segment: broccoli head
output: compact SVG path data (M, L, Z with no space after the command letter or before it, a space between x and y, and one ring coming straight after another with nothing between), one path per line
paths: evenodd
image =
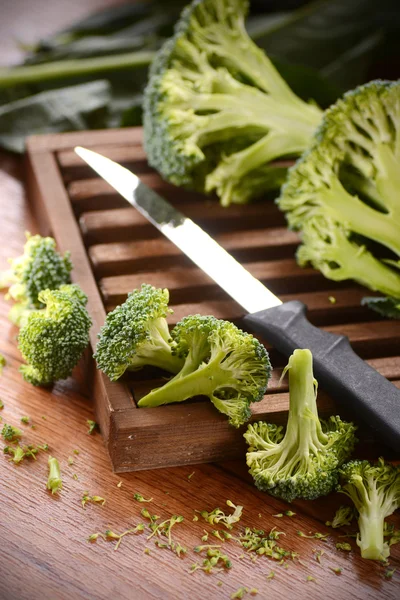
M271 368L267 351L261 343L251 335L242 331L230 322L217 319L211 316L191 315L183 319L172 332L174 352L185 360L181 371L162 387L153 390L139 401L139 407L152 407L175 402L180 402L196 396L207 396L219 411L228 416L230 425L238 427L248 420L251 414L250 404L261 400L264 396L271 373Z
M359 533L357 537L357 543L361 550L361 556L366 559L379 560L385 559L390 555L389 544L384 541L384 519L392 514L396 509L400 508L400 468L385 462L381 457L376 465L371 464L367 461L354 460L344 465L340 471L342 480L341 491L351 498L358 513L358 519Z
M195 0L183 11L175 29L175 35L164 44L152 64L144 98L144 139L149 162L166 179L177 185L190 187L207 192L216 191L223 205L246 202L253 196L279 186L282 181L282 165L275 166L270 162L282 157L297 156L308 146L322 115L321 110L314 105L305 103L292 92L263 51L255 45L245 30L244 22L248 9L247 0Z
M281 426L264 422L257 422L249 425L244 435L249 447L247 454L247 463L256 485L259 489L290 502L296 498L313 499L327 494L336 487L339 477L338 468L351 455L356 439L354 434L355 426L351 423L345 423L337 416L331 416L327 421L319 420L316 402L316 392L317 384L313 376L311 351L305 349L296 349L292 355L284 372L289 371L289 415L285 432Z
M56 244L54 239L50 237L32 236L27 232L27 240L24 247L24 252L22 256L10 260L11 268L3 275L0 287L9 287L8 295L22 305L21 310L35 308L43 308L43 304L39 298L40 291L57 289L62 285L70 282L70 272L72 268L69 251L62 256L56 251ZM15 317L14 322L19 320Z
M121 377L126 370L138 370L147 365L157 367L175 374L182 368L183 360L172 354L169 331L166 317L172 311L168 308L169 294L168 289L159 289L147 284L143 284L140 290L135 290L129 294L125 302L107 315L105 323L100 332L95 355L97 365L113 382Z
M91 321L86 309L87 298L83 291L76 285L63 285L57 290L45 290L40 292L38 296L39 302L45 305L45 309L32 312L19 332L18 340L19 348L23 357L29 363L20 367L25 380L35 385L49 385L58 380L67 378L78 362L89 341L89 332Z
M285 211L290 228L303 231L302 245L298 255L300 264L311 264L322 271L326 277L336 280L352 278L371 288L395 298L400 298L400 236L400 202L398 196L400 181L400 132L397 127L400 120L400 82L378 81L371 82L348 93L326 112L311 147L289 171L287 182L283 187L278 202L281 209Z

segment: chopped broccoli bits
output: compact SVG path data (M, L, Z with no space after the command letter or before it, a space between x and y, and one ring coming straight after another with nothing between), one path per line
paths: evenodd
M290 502L296 498L313 499L327 494L335 488L339 479L338 467L351 455L356 439L354 434L355 430L354 424L342 422L338 416L333 416L327 421L319 421L316 400L316 392L317 384L313 376L311 351L296 349L292 355L286 368L289 372L289 386L290 398L289 415L285 433L282 427L264 422L259 422L249 425L244 436L249 446L247 454L247 463L256 485L260 489Z
M152 64L144 99L144 129L145 145L149 162L166 179L177 185L190 187L209 192L215 190L223 205L247 202L250 198L282 185L285 168L271 164L274 159L300 154L308 145L321 118L322 111L313 104L304 103L290 89L262 50L255 45L246 32L244 22L248 8L247 0L194 0L183 12L175 28L175 35L164 44Z
M30 314L25 325L21 328L18 339L19 348L23 357L29 364L21 366L20 370L25 380L35 385L49 385L60 379L64 379L71 375L89 341L89 332L91 321L86 309L87 297L77 285L66 285L57 290L46 290L39 293L39 300L47 307L42 311L35 311Z
M50 456L48 460L49 473L47 483L47 489L51 491L52 495L58 493L62 488L62 482L60 468L58 460L55 458Z
M23 433L20 429L8 424L4 424L1 434L3 436L4 440L11 442L21 438L23 434Z

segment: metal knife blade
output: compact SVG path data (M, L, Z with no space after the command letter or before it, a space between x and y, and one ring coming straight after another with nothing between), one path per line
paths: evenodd
M190 258L249 313L244 319L252 329L263 335L276 349L289 356L295 348L309 348L313 354L315 375L323 387L365 421L383 437L384 441L400 451L400 391L391 383L354 353L346 337L329 333L319 329L309 323L306 316L306 305L297 301L283 303L195 223L178 211L158 194L140 181L136 175L115 162L88 149L77 147L75 152L147 219Z

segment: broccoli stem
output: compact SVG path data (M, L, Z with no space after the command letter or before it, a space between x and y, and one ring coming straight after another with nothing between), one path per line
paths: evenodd
M84 59L66 60L55 61L50 63L28 66L20 66L9 68L0 68L0 88L4 88L21 84L40 83L48 81L87 75L93 75L133 68L148 67L154 58L155 52L147 51L140 51L128 53Z
M331 182L330 187L320 191L319 200L328 214L354 232L376 241L386 246L397 254L400 254L400 238L399 234L400 222L400 214L396 214L392 212L384 213L378 211L372 208L355 196L348 193L338 179L334 178Z
M362 558L376 560L381 560L387 558L390 553L388 545L384 540L384 518L380 509L377 497L370 497L370 501L367 510L363 508L358 520L359 532L357 539L357 543L361 550L361 554ZM376 491L374 496L377 496Z
M182 402L192 397L202 395L210 397L219 386L228 387L228 383L227 370L221 367L221 362L226 355L222 350L215 358L206 365L185 376L181 377L179 373L162 387L153 390L138 402L138 407L154 407L175 402Z

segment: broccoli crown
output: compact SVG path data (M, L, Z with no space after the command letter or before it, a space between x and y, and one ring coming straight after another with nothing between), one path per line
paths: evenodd
M178 357L173 355L170 342L170 336L166 319L167 315L172 311L168 308L169 294L168 289L159 289L147 284L143 284L140 290L135 290L129 294L125 302L107 315L105 323L100 332L95 355L97 366L113 381L117 380L127 370L137 370L147 365L158 367L174 374L179 371L184 362Z
M306 148L321 117L321 111L315 106L304 103L292 92L263 51L254 44L245 30L244 21L248 8L248 2L243 0L195 0L183 11L175 29L175 35L164 44L152 64L144 98L144 123L145 145L150 164L159 170L163 177L175 184L196 188L207 192L216 191L224 205L247 202L251 196L262 193L280 183L282 176L282 166L264 168L274 159L290 155L298 155ZM254 173L258 183L244 186L242 181L251 182Z
M231 425L238 427L248 420L251 414L250 403L260 401L264 396L271 373L271 368L267 351L261 343L250 334L242 331L230 322L217 319L211 316L192 315L183 319L172 332L174 351L185 359L181 372L163 386L151 392L139 401L139 406L157 406L173 402L180 402L195 396L207 396L219 411L227 415Z
M257 487L289 502L296 498L313 499L327 494L335 488L339 479L338 468L351 455L355 442L355 426L351 423L345 423L337 416L331 416L327 421L319 420L316 403L316 382L313 377L311 351L298 349L294 351L288 362L290 399L288 420L285 432L282 426L261 422L250 424L244 436L249 447L247 454L247 462Z
M376 80L349 92L326 112L310 148L289 171L287 182L282 188L278 204L285 213L290 226L303 232L303 245L299 251L299 260L301 264L311 263L329 278L337 280L352 278L374 289L400 299L400 279L398 257L400 253L400 203L398 197L400 182L400 133L397 126L400 121L400 83ZM376 242L381 246L378 255Z
M29 307L42 308L43 304L39 299L40 292L47 289L57 289L62 285L70 282L70 273L72 266L69 251L62 256L56 251L56 244L54 239L50 237L32 236L27 232L27 240L24 247L24 252L22 256L11 260L9 296L18 301L24 303Z
M87 298L83 291L76 285L63 285L57 290L45 290L39 293L38 301L46 306L45 310L39 310L31 313L19 333L18 340L19 348L23 357L29 363L20 368L25 380L35 385L48 385L60 379L64 379L68 377L78 362L89 341L89 332L91 321L86 309Z
M361 304L367 306L382 316L389 318L396 319L400 319L400 302L398 298L388 297L363 297Z
M400 467L385 463L384 459L380 458L377 464L371 464L367 461L355 460L343 465L340 471L342 482L341 491L351 498L358 513L359 533L357 537L357 543L361 550L362 557L367 559L380 560L387 558L390 554L389 545L384 539L384 519L389 516L400 507Z

